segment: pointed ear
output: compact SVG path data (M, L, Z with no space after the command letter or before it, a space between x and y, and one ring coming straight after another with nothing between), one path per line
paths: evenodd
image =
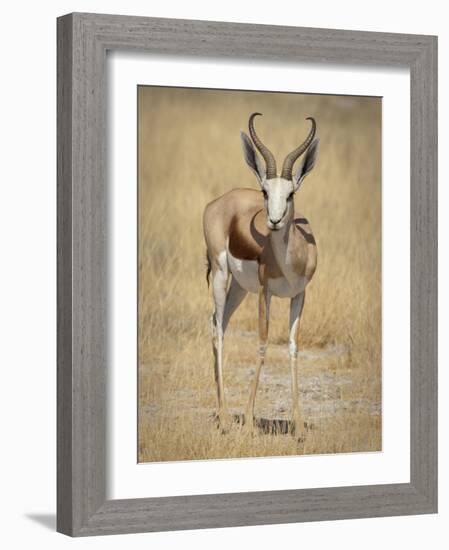
M245 160L248 165L255 174L260 184L261 184L266 174L266 171L264 163L260 158L255 149L252 142L248 136L248 135L241 131L242 146Z
M295 174L293 178L293 183L296 192L298 190L304 179L310 172L314 168L316 161L318 153L319 145L319 139L315 139L311 144L307 150L298 169Z

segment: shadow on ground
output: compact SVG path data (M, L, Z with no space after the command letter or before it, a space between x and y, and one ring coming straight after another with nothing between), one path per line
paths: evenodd
M44 514L30 513L25 515L26 518L37 523L50 530L55 531L56 529L56 514Z
M294 434L294 424L291 420L274 418L274 419L259 417L254 417L254 427L264 434L279 435ZM242 426L246 424L245 414L233 414L232 417L233 422ZM313 425L304 422L304 429L308 431L313 429ZM218 418L214 415L215 422L218 422Z

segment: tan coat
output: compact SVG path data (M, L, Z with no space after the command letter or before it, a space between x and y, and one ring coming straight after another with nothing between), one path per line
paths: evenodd
M233 258L247 262L257 262L259 282L264 287L270 279L287 278L291 284L294 277L305 278L307 284L313 276L317 263L317 250L315 240L307 219L297 211L284 229L275 232L268 229L266 222L266 214L262 192L251 189L234 189L208 204L204 213L203 224L208 256L213 271L219 267L219 258L222 252L229 253Z

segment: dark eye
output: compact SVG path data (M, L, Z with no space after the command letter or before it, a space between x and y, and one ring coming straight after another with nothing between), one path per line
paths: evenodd
M267 199L268 197L268 195L265 189L264 190L263 188L262 193L264 197L264 199Z
M290 201L293 199L294 193L295 192L292 192L288 195L287 200Z

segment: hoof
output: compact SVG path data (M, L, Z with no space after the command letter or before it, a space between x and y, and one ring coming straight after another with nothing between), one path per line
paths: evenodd
M221 434L226 434L230 431L231 419L230 415L227 413L216 413L213 415L213 419L216 424L217 429L219 429Z
M256 426L256 420L253 414L251 413L245 412L243 416L243 420L242 425L245 431L248 432L253 432Z
M307 424L301 419L294 419L291 424L291 435L295 437L299 443L303 443L305 439L307 429L308 430L309 429Z

